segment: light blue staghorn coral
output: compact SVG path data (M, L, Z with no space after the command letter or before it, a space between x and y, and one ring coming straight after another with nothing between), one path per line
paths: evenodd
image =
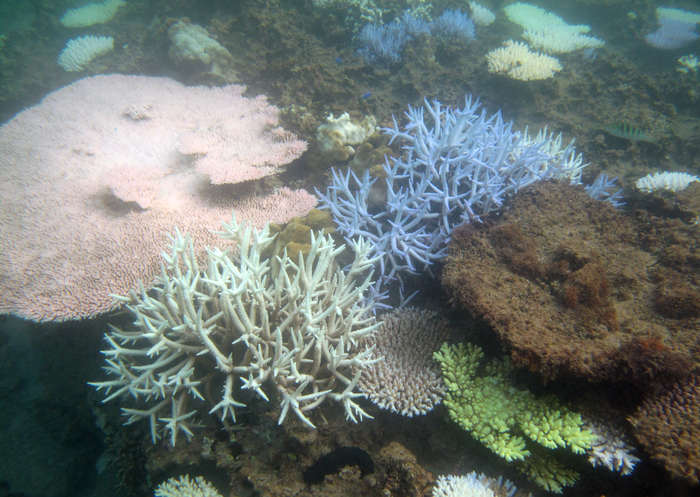
M504 123L500 112L488 118L485 111L478 112L479 103L467 95L464 109L445 108L437 100L430 103L426 100L423 106L406 112L409 122L401 131L394 117L393 127L383 129L391 138L390 143L398 139L403 140L406 154L385 165L387 188L386 204L378 212L370 206L371 187L378 179L372 179L366 171L361 180L349 171L346 175L333 170L333 182L325 195L320 194L323 208L329 208L344 237L350 240L362 235L374 245L373 257L378 255L383 282L399 277L401 272L416 273L421 265L427 270L434 260L444 257L451 230L457 225L490 213L500 208L506 196L535 182L552 178L568 179L572 184L579 184L584 165L580 154L576 154L573 142L562 149L562 135L555 136L542 129L533 140L526 132L512 131L512 122Z

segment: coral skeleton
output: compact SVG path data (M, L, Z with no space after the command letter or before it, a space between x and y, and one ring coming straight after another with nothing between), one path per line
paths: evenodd
M383 282L399 277L401 272L417 273L421 265L427 270L434 261L444 257L451 231L457 225L497 211L507 196L535 182L553 178L565 179L578 185L585 164L571 143L563 148L561 134L556 137L544 128L533 138L526 132L512 131L512 123L503 122L500 112L488 118L485 111L478 112L479 103L466 96L466 104L463 110L442 106L437 100L415 109L410 107L406 114L409 123L401 130L395 118L393 127L382 129L393 140L403 141L406 152L402 157L384 165L387 198L378 212L372 204L374 179L366 171L360 180L351 170L345 174L334 170L332 183L325 195L319 193L323 208L329 209L344 236L350 241L361 235L372 243L372 257L378 257Z
M130 331L113 328L106 338L109 344L106 370L111 379L91 384L107 392L105 402L121 397L134 397L136 406L123 409L129 424L142 419L149 419L153 443L167 431L174 446L180 431L191 439L196 409L189 404L193 401L207 401L222 420L236 421L235 408L245 406L234 398L235 382L240 377L243 389L250 389L267 401L266 382L274 385L281 406L280 425L291 410L308 426L314 428L306 413L329 399L344 406L347 418L356 421L368 415L353 400L362 395L354 391L365 366L382 359L373 357L373 346L358 350L357 340L373 332L378 327L363 304L363 294L371 284L374 259L369 257L370 245L362 239L354 244L355 260L345 272L334 261L344 248L336 248L330 236L312 237L310 252L295 263L285 254L268 261L261 255L275 240L267 225L260 231L239 224L234 217L217 235L237 243L240 252L235 257L228 251L208 248L206 267L200 268L190 239L177 233L174 237L170 255L163 254L162 273L154 290L149 293L142 285L139 292L131 291L128 296L116 296L135 317L135 329ZM217 396L212 392L221 387L222 393Z

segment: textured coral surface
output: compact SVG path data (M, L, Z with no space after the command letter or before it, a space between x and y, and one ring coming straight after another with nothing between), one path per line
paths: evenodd
M549 378L567 374L598 380L605 379L643 381L663 375L682 375L688 372L700 343L695 330L698 324L700 295L694 282L697 272L693 247L698 233L676 220L668 221L624 214L607 205L587 198L582 189L547 182L531 187L514 196L510 206L499 220L465 225L455 231L442 280L455 304L484 320L496 330L507 347L516 366L524 366Z
M700 378L694 373L675 385L661 389L644 403L630 420L634 426L636 436L643 446L675 476L687 479L696 484L700 481Z

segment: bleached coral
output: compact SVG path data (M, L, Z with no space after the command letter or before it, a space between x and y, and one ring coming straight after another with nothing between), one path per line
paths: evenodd
M432 497L494 497L494 491L482 481L486 478L483 474L479 476L474 472L464 476L455 476L451 475L438 477L437 483L432 492Z
M588 458L589 462L595 467L602 465L613 471L619 472L623 475L628 475L632 473L636 464L640 459L630 453L634 448L630 446L624 441L620 432L604 426L589 423L587 426L596 438L593 442L591 448L587 450Z
M412 308L404 308L382 316L379 332L362 339L359 343L363 345L376 345L376 356L384 356L384 360L367 366L358 385L359 389L379 407L410 417L425 414L441 403L445 390L438 367L432 356L442 343L450 337L451 330L446 320L437 318L437 314Z
M536 29L543 26L568 26L580 33L586 33L590 31L590 27L585 25L570 26L559 16L539 7L524 3L518 2L504 8L505 13L510 20L526 29Z
M586 48L597 48L603 45L604 41L583 34L590 31L590 27L586 25L570 25L557 15L535 6L518 2L508 6L504 9L509 19L525 29L524 37L530 44L534 48L542 50L547 53L565 53Z
M604 45L604 42L596 38L582 34L572 26L547 25L537 29L527 29L523 35L532 48L539 49L549 54L556 53L566 53L581 49L590 48L598 48Z
M266 401L265 384L274 387L281 406L279 424L291 410L307 425L314 428L306 413L329 399L345 407L346 417L354 421L367 415L353 400L361 394L354 391L365 366L380 359L372 358L373 346L359 351L355 341L373 332L378 325L369 316L362 297L371 283L373 259L367 257L371 246L362 240L354 244L355 259L347 271L340 270L335 260L344 247L336 248L330 236L312 237L310 252L295 263L285 253L274 260L263 259L263 252L270 251L274 239L267 226L260 232L238 224L234 218L218 235L237 244L240 253L235 257L229 250L207 249L206 267L200 268L190 240L178 234L173 240L171 255L163 255L162 273L152 293L144 289L118 298L135 317L135 330L126 331L115 328L106 337L109 345L106 370L112 379L91 384L108 394L104 402L121 397L135 398L136 406L122 409L130 424L144 418L150 421L153 442L168 430L173 446L181 430L190 439L196 411L190 401L207 400L214 406L208 413L218 413L222 420L236 421L235 408L245 406L234 398L234 383L240 378L243 389L251 389ZM210 388L223 382L223 393L215 400Z
M168 35L172 44L169 50L169 57L177 64L189 62L199 62L203 64L210 75L221 82L230 83L237 81L237 77L231 65L232 56L228 50L211 37L208 31L199 25L191 24L188 18L183 18L169 28Z
M213 485L207 481L202 477L197 477L191 481L188 474L177 479L171 478L167 481L160 484L155 490L154 497L222 497Z
M664 7L656 7L656 13L657 17L660 21L665 20L677 21L694 24L700 23L700 14L686 10Z
M317 130L317 143L322 154L330 156L336 160L340 161L347 160L350 156L355 154L355 149L350 145L357 145L362 143L378 129L375 116L365 116L362 122L358 123L352 121L348 113L346 112L335 119L332 113L326 118L326 123L319 126Z
M115 16L118 9L127 4L122 0L107 0L102 3L93 3L77 8L68 10L60 20L61 24L67 27L84 27L104 23L110 20Z
M676 192L684 190L693 182L700 181L698 177L689 173L669 172L657 172L640 178L636 182L637 188L645 192L651 192L662 189Z
M112 51L114 47L114 39L111 37L96 37L91 35L69 40L63 51L59 54L58 63L62 67L69 72L76 72L85 68L93 59L106 54Z
M488 9L477 3L471 0L469 3L471 11L471 17L476 25L481 27L487 26L491 24L495 21L495 15Z
M698 68L700 65L698 59L693 53L689 55L683 56L678 59L679 67L675 68L677 72L697 74Z
M505 74L512 78L526 81L547 79L553 77L555 73L561 71L562 67L557 59L549 56L530 51L528 47L523 43L512 40L508 40L503 47L495 49L487 54L488 70L492 73Z

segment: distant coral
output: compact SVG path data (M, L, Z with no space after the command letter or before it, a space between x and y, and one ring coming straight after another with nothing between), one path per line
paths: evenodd
M438 36L455 39L461 39L468 42L476 39L474 22L464 13L458 10L450 10L446 10L430 24L430 29L432 34Z
M168 29L168 36L171 41L169 56L176 64L181 65L189 63L200 63L208 73L219 83L232 83L237 81L237 76L231 64L232 57L229 51L211 36L207 30L197 24L192 24L188 18L182 18Z
M684 478L694 484L700 483L700 376L693 374L675 384L665 388L650 396L630 419L635 431L635 435L652 457L662 463L670 473L677 477Z
M657 7L656 12L657 18L660 25L656 31L645 36L645 38L648 44L656 48L669 50L681 47L699 38L700 36L696 30L697 25L700 21L700 14L693 12L677 9L662 7Z
M678 192L684 190L693 182L700 182L700 177L687 173L677 172L655 172L657 173L647 175L637 180L636 183L637 188L645 192L653 192L657 190L667 190L673 192Z
M471 0L469 3L473 21L478 26L484 27L490 25L494 22L496 18L494 14L488 9L477 3Z
M541 8L528 4L519 2L503 8L510 20L522 26L525 30L523 36L533 48L549 53L565 53L587 48L597 48L605 44L604 42L596 38L582 34L590 31L590 27L585 25L569 25L560 17Z
M78 8L68 10L60 20L61 24L67 27L82 27L105 23L113 18L119 8L127 4L122 0L106 0L102 3L91 3Z
M546 55L530 51L528 47L523 43L509 40L504 43L504 46L493 50L487 54L488 69L490 73L504 74L514 79L527 81L547 79L553 77L555 73L561 71L562 67L557 59Z
M414 17L412 13L407 11L387 25L376 23L365 25L356 38L356 42L359 46L357 54L363 57L368 64L390 65L400 61L406 43L422 34L430 34L452 39L461 39L467 42L475 40L475 33L474 22L465 14L457 10L446 10L433 22L427 23L419 17Z

